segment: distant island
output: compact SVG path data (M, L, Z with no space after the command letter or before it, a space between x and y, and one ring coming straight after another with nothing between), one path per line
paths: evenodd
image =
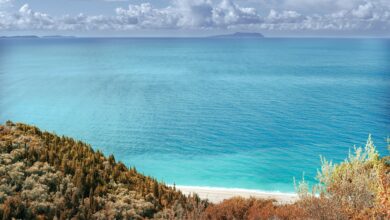
M23 35L21 36L0 36L0 39L35 39L40 37L33 35Z
M251 32L252 33L246 32L236 32L231 34L219 35L209 36L206 38L225 38L229 39L234 38L241 39L243 38L248 39L246 38L255 39L260 39L265 37L261 33ZM50 38L51 39L76 38L76 36L53 35L42 36L32 35L17 35L15 36L0 36L0 39L46 39ZM124 37L127 38L133 38L131 37Z
M241 32L237 32L232 34L220 35L210 36L210 38L265 38L263 37L265 36L260 33L253 32L251 33Z
M42 36L39 38L77 38L75 36L71 36L57 35L49 35L47 36Z
M28 35L21 35L19 36L0 36L0 39L31 39L48 38L76 38L75 36L71 36L55 35L44 36Z

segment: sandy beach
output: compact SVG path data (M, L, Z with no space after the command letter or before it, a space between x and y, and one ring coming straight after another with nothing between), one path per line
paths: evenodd
M228 199L236 196L240 196L246 198L253 197L265 199L274 199L281 204L285 204L292 203L297 200L297 195L293 193L266 192L259 191L255 190L240 189L230 188L206 187L188 186L176 186L177 189L181 190L184 194L197 193L201 199L207 199L211 202L216 203L223 201L224 199Z

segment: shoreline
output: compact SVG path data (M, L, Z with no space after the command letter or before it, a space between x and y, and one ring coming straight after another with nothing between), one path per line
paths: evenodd
M197 186L190 186L176 185L176 189L180 190L183 194L188 195L192 193L196 193L202 199L207 199L213 203L218 203L223 201L223 200L238 196L239 197L248 198L253 197L261 199L274 199L280 204L290 204L295 202L298 198L297 193L270 192L257 190L236 188L207 187Z

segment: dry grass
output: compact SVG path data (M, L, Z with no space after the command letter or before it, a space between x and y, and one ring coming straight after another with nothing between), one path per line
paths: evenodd
M252 198L246 199L239 197L235 197L224 201L216 205L212 205L208 207L203 215L202 219L215 220L246 219L250 220L261 219L304 219L306 216L304 210L298 204L284 205L274 205L275 201L271 200L265 200Z

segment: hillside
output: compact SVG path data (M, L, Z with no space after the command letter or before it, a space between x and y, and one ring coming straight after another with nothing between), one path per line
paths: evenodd
M0 125L0 175L1 179L0 192L0 215L5 219L15 218L28 219L36 218L41 219L68 219L72 218L81 219L143 219L147 218L164 219L179 219L190 218L207 206L207 202L201 200L196 196L185 196L173 187L169 187L137 172L135 168L128 169L122 162L116 162L114 156L105 157L101 152L93 150L89 145L64 136L60 137L54 134L42 131L35 127L18 123L7 122L6 125Z
M384 219L390 219L390 156L379 157L370 135L365 148L356 148L345 161L335 165L321 157L322 164L317 176L318 183L310 190L304 179L294 185L300 199L293 204L278 205L274 200L265 200L252 198L246 199L238 197L225 200L218 204L213 204L201 199L196 195L185 196L173 187L167 186L150 177L138 173L135 168L128 168L120 162L116 162L114 156L105 157L100 151L94 151L89 145L71 138L44 132L33 126L8 121L5 125L0 125L0 218L5 219L166 219L204 219L215 220L238 219Z

